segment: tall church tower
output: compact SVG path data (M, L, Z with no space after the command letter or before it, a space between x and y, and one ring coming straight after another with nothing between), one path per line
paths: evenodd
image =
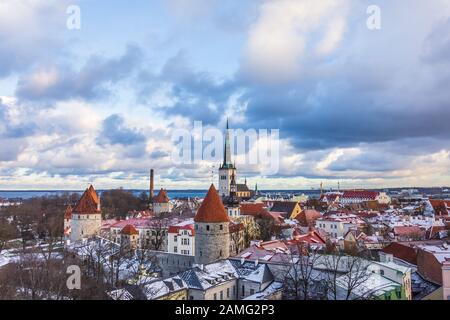
M224 148L224 159L222 164L219 169L219 193L221 197L228 197L230 194L230 190L231 180L232 176L236 174L236 170L235 166L231 163L231 148L230 141L229 124L227 118L226 133Z
M211 186L194 219L195 225L195 263L200 265L212 263L218 260L227 259L230 255L230 240L229 225L231 221L221 200L214 185Z

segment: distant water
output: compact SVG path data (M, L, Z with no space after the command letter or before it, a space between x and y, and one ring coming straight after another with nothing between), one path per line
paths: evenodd
M40 190L29 190L25 191L0 191L0 198L13 199L15 198L28 199L35 197L50 196L60 195L66 193L78 193L80 194L84 191L76 190L70 191L52 190L48 191ZM208 190L168 190L168 194L171 199L192 198L198 197L199 198L203 198L206 194ZM261 193L267 194L294 195L299 195L303 193L309 195L317 194L321 193L317 190L271 190L269 191L261 191ZM148 196L148 190L129 190L136 196L143 192L146 192ZM104 190L97 190L101 194Z

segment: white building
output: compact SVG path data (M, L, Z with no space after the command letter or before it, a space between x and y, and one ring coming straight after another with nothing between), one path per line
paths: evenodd
M100 200L92 184L82 195L78 203L73 210L70 221L70 232L69 237L71 241L78 241L84 238L88 238L100 233L102 222L102 217L101 213Z
M343 238L350 229L357 229L364 225L364 221L363 221L354 215L330 215L332 216L321 218L316 220L315 227L324 230L330 237L335 239L338 238Z
M184 255L189 255L193 256L195 253L195 234L194 223L193 219L189 219L180 223L170 226L168 230L168 243L167 252Z

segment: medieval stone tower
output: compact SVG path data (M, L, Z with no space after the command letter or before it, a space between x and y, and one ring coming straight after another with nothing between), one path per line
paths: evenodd
M200 265L207 264L223 259L229 258L230 252L230 238L229 229L230 219L214 185L211 186L207 194L194 219L195 223L195 263Z
M70 222L70 241L78 241L84 238L88 238L98 234L100 232L102 221L100 205L100 200L92 184L83 194L75 208L73 209Z

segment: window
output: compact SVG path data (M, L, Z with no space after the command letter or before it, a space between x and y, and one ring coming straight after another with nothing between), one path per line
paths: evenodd
M230 288L227 288L227 298L230 298Z
M220 300L223 300L223 291L220 291Z
M384 275L384 270L380 270L380 275Z
M220 230L223 230L223 225L220 225Z
M246 286L242 285L242 289L241 296L245 296L245 287Z
M217 293L214 293L214 298L212 299L217 300Z
M174 246L174 252L177 253L177 246Z
M221 258L222 256L222 250L220 250L219 255Z
M210 229L209 225L207 225L206 228L207 231L211 230Z
M254 289L250 289L250 295L252 295L256 292L255 291Z
M202 256L202 251L200 251L200 256Z
M174 237L174 242L177 242L177 238L178 239L176 235Z

